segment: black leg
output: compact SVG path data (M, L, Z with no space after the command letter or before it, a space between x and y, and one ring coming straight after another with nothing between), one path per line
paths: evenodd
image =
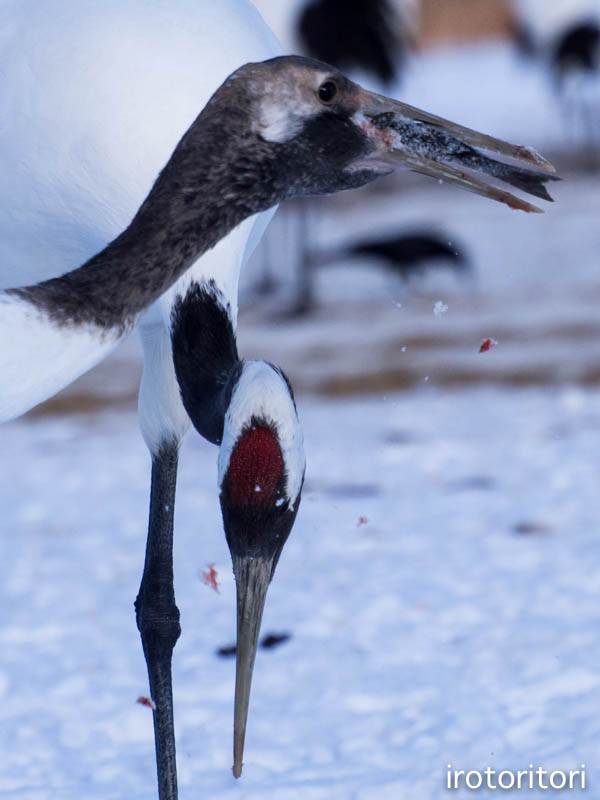
M159 794L159 800L177 800L177 779L172 694L171 663L173 650L181 631L179 620L179 611L175 603L173 580L173 525L178 453L176 444L164 443L157 454L153 455L149 525L144 570L139 592L135 604L137 624L140 632L148 671L151 696L155 706L153 713Z

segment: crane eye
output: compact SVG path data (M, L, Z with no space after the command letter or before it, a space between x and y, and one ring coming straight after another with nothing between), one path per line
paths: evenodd
M328 80L321 84L318 90L318 94L321 101L325 103L329 103L333 99L337 93L337 86L332 80Z

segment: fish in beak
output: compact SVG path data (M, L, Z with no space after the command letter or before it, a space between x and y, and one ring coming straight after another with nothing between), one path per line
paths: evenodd
M552 200L544 184L559 180L552 165L531 148L513 145L496 138L462 126L409 105L364 89L330 65L300 56L284 56L256 64L245 65L236 75L246 77L249 93L256 92L251 127L260 139L272 145L271 153L275 167L272 183L283 187L280 176L285 175L287 183L280 199L298 194L325 194L356 188L400 167L419 172L528 212L541 212L539 208L496 186L493 181L502 182L544 200ZM482 173L490 178L484 181Z
M541 209L505 190L500 189L473 173L482 173L544 200L553 201L544 184L559 179L553 166L532 148L512 144L465 127L411 106L359 88L359 109L353 117L353 122L361 128L375 145L374 153L356 165L365 167L371 159L381 159L382 163L406 168L459 186L470 191L503 203L512 208L541 214ZM496 160L486 153L498 154L507 160Z

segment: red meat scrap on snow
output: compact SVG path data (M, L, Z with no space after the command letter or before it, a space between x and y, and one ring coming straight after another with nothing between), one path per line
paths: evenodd
M218 574L214 564L208 564L208 569L203 571L201 577L203 583L211 588L216 592L219 593L217 577Z
M496 346L498 343L494 338L488 337L481 341L479 349L479 353L483 353L487 352Z

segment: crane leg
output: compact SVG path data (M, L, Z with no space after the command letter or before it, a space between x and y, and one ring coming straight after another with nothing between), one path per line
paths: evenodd
M138 595L135 604L137 625L140 632L148 671L151 697L154 704L153 712L159 796L159 800L177 800L176 754L173 715L171 662L173 650L181 631L179 620L179 611L175 603L173 579L173 524L178 455L177 443L163 443L157 453L153 454L149 524L144 570Z

